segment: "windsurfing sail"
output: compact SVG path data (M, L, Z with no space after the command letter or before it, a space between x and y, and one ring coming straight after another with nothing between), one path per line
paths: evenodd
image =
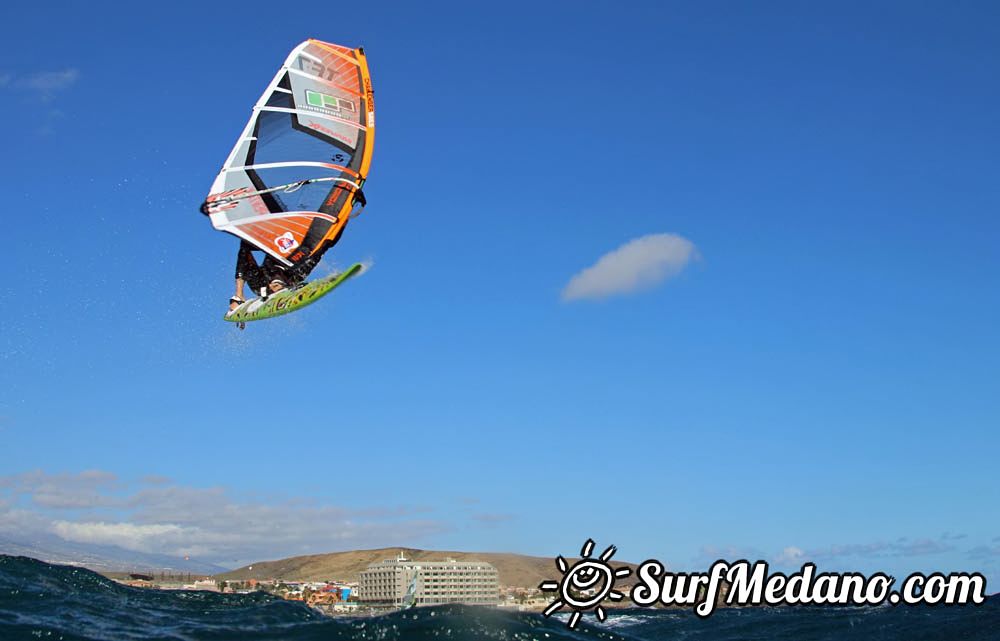
M416 587L419 571L419 566L413 576L406 592L401 601L401 609L406 609L414 607L416 599Z
M359 214L365 203L362 190L371 162L375 125L373 91L364 51L310 39L291 52L255 106L250 119L221 170L201 208L216 229L237 235L289 267L297 266L339 235L350 218Z

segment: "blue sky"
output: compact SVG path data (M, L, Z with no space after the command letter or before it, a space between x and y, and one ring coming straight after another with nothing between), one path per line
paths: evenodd
M700 569L719 556L748 556L867 571L980 570L1000 582L1000 483L995 474L1000 407L997 190L1000 12L994 3L636 3L372 4L342 14L311 6L216 2L125 9L116 4L4 5L0 83L7 251L0 320L0 528L236 562L308 552L393 545L554 555L575 552L586 537L619 545L618 558ZM303 312L238 331L222 321L237 240L214 231L197 209L265 84L292 47L308 36L367 48L375 87L378 131L365 215L351 224L334 253L335 262L374 261L369 273ZM572 278L631 241L651 236L690 244L646 287L600 299L563 300Z

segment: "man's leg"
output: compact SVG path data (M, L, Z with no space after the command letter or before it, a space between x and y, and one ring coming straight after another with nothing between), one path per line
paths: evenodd
M256 261L252 253L254 247L242 240L238 253L235 272L236 295L231 300L231 309L236 307L240 302L233 304L232 301L242 301L244 285L248 285L256 294L263 287L267 286L268 278Z

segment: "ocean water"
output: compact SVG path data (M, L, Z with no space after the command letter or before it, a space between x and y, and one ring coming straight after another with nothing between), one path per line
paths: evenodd
M981 606L944 607L816 608L753 608L721 610L705 621L689 612L641 609L611 610L607 622L599 623L588 613L574 631L567 629L564 616L545 619L542 615L457 606L420 608L373 618L330 619L303 605L262 595L228 595L208 592L160 591L122 586L87 570L49 564L22 557L0 556L0 641L47 639L279 640L366 639L384 641L438 641L472 639L560 641L565 640L619 641L640 640L733 641L869 640L904 641L935 640L1000 640L1000 599L994 597Z

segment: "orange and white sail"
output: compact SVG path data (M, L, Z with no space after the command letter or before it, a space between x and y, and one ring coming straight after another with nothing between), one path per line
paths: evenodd
M362 190L370 168L375 128L373 89L364 51L310 39L293 49L255 106L251 118L226 161L201 209L216 228L244 239L289 266L296 265L337 237L351 216L359 213L365 202Z

